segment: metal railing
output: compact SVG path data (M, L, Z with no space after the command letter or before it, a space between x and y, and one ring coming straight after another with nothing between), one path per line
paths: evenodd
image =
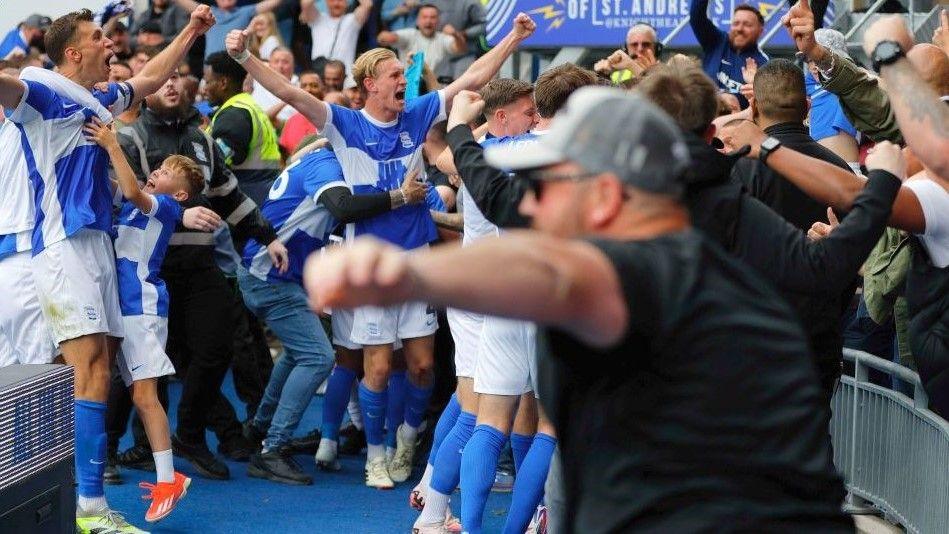
M916 373L905 367L860 351L844 349L844 360L854 364L854 376L842 376L840 385L832 401L831 435L834 447L834 463L845 479L849 502L854 509L868 503L883 512L888 519L899 523L910 533L943 533L949 531L949 423L927 409L928 399ZM867 371L872 368L912 384L913 397L870 382Z

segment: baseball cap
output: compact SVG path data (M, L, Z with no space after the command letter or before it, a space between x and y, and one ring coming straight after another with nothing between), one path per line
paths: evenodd
M24 22L25 25L31 27L38 28L45 31L48 30L52 23L52 21L49 17L38 14L31 14Z
M845 36L840 32L836 30L827 28L816 29L814 33L815 42L841 56L853 61L853 59L850 55L847 48L847 42Z
M690 161L687 147L678 127L663 111L644 98L616 88L590 86L582 88L572 94L561 111L555 116L548 133L532 144L502 145L488 148L485 153L487 162L498 168L516 171L538 168L570 160L593 173L613 173L623 182L634 187L659 194L680 195L683 187L682 176Z

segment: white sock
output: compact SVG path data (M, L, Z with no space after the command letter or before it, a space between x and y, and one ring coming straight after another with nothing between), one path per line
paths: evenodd
M449 503L449 496L438 492L430 488L426 495L424 508L416 524L433 524L445 522L445 512Z
M429 492L429 486L434 468L432 464L427 463L421 479L418 485L419 490L423 493Z
M324 449L328 447L332 450L334 456L338 455L337 454L338 445L337 441L326 438L322 438L319 445L319 449Z
M384 444L372 445L374 444L367 444L367 460L372 460L378 457L385 457L385 448Z
M155 464L157 479L158 483L170 483L174 481L174 469L172 449L153 452L153 456Z
M401 424L397 431L399 436L402 440L414 445L418 435L418 428L410 426L406 423Z
M88 515L94 514L108 510L109 506L104 495L96 497L86 497L79 494L77 504L81 511Z
M363 430L362 416L355 388L350 400L347 406L347 410L351 421L358 430Z

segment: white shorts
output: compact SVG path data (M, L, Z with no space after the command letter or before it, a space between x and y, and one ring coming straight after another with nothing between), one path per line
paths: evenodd
M423 337L434 334L438 327L437 315L434 309L422 302L408 302L396 306L384 307L368 306L357 308L353 311L353 318L352 329L350 338L353 343L363 346L368 345L381 345L392 344L399 340Z
M448 308L446 313L450 331L454 341L455 351L455 369L457 377L474 378L476 366L485 315L452 308Z
M345 348L352 350L361 350L361 346L353 342L351 338L353 322L353 310L349 309L337 309L331 311L331 320L333 339L333 344Z
M122 341L117 359L117 363L125 385L130 386L133 381L170 375L175 373L175 369L165 351L168 334L168 318L150 315L123 316L126 337Z
M119 338L124 337L121 312L118 296L114 249L110 237L104 232L96 230L83 230L66 239L52 244L32 259L34 279L40 304L54 342L59 343L86 335L100 333Z
M339 310L330 310L333 339L333 344L351 350L361 350L362 346L352 341L353 319L354 311L350 309L341 309ZM393 344L393 350L398 350L402 348L401 340L397 339Z
M481 394L506 395L520 395L532 391L531 368L531 361L536 351L536 327L533 323L489 316L485 316L474 378L474 392Z
M8 363L33 364L50 364L58 353L42 313L34 282L33 265L30 252L26 251L9 256L0 261L0 329L3 333L3 343L7 345L6 354L3 360Z

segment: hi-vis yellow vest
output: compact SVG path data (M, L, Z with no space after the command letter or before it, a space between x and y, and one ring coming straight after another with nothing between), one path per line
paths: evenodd
M226 101L220 108L210 123L209 132L213 130L216 118L225 108L234 107L246 110L250 115L252 123L252 136L247 156L243 162L237 165L230 165L233 170L279 169L281 165L281 156L276 132L267 115L248 93L243 92L235 95Z

